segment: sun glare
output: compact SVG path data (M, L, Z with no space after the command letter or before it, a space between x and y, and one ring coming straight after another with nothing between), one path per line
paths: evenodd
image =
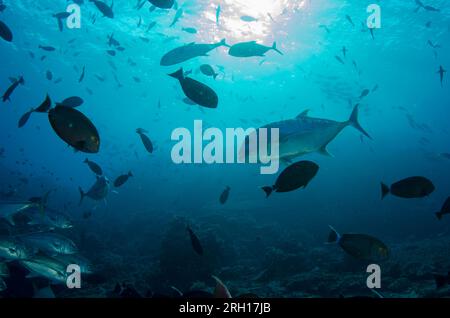
M234 41L244 41L248 40L263 41L268 37L272 36L274 27L278 23L284 22L289 19L295 10L299 10L303 8L306 0L223 0L221 6L220 20L218 27L221 35L215 34L215 37L219 38L223 35L226 35L227 40ZM216 21L216 13L217 5L211 4L208 10L205 11L204 16L211 21Z

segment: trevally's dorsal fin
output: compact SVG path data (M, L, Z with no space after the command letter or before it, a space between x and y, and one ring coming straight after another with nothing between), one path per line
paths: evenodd
M301 113L296 117L297 119L300 118L304 117L308 117L308 113L311 111L308 109L306 110Z

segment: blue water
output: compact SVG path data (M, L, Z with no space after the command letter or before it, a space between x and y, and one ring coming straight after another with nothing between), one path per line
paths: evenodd
M65 10L69 2L61 0L5 0L6 9L0 15L0 19L11 28L14 38L11 44L0 39L0 89L4 92L11 84L9 78L23 76L26 84L17 88L10 101L0 104L0 150L0 192L14 191L12 198L22 200L51 191L49 205L70 215L76 225L65 234L81 245L80 249L108 279L102 284L108 288L123 280L131 281L142 290L153 290L173 285L189 288L199 281L209 288L214 284L203 274L192 274L182 258L173 260L186 275L182 279L168 270L160 272L166 239L177 248L192 253L187 234L181 229L179 246L168 236L174 219L181 218L195 229L202 240L215 242L223 247L219 256L209 249L210 274L221 274L233 291L252 290L248 278L261 272L274 249L284 253L281 242L288 242L303 252L303 256L321 273L329 258L346 269L342 249L324 246L330 224L341 232L367 233L379 238L394 249L391 262L402 264L414 258L418 264L440 256L439 266L431 263L427 274L437 271L445 273L450 269L450 255L441 248L450 236L450 217L439 222L434 216L450 193L449 159L441 154L450 152L448 123L450 102L448 72L441 87L438 71L440 65L449 70L450 8L445 0L426 1L441 12L418 10L414 1L279 0L275 1L202 0L177 2L184 13L175 26L169 27L177 11L157 9L150 13L148 2L138 12L135 1L114 1L114 19L103 18L92 2L81 4L82 28L59 31L53 14ZM183 126L193 131L194 120L203 120L205 126L221 128L254 127L293 118L308 108L312 117L345 121L358 101L361 105L360 123L374 139L370 141L350 126L327 147L333 158L313 153L300 158L315 161L321 170L307 188L266 198L260 187L274 183L276 175L260 175L258 165L175 165L170 154L175 143L169 139L173 130ZM16 124L22 114L41 103L47 92L55 103L69 96L81 96L85 103L78 109L92 120L101 135L101 146L98 154L77 153L54 134L45 114L33 114L25 127L19 129ZM270 47L275 40L283 55L270 51L264 56L245 59L229 56L225 46L214 50L207 56L169 67L160 66L160 59L169 50L188 43L215 43L224 38L231 44L253 40ZM209 109L186 105L179 83L167 75L181 67L193 71L191 76L213 88L219 96L218 109ZM122 187L109 193L105 203L86 199L80 207L78 186L86 190L95 182L95 176L83 162L86 157L100 164L110 181L131 170L134 176ZM436 190L427 198L407 200L391 196L381 201L380 182L391 183L416 174L433 180ZM260 296L330 296L327 292L293 291L281 288L266 289L258 284ZM368 16L366 9L373 1L381 6L381 29L375 29L373 40L365 23ZM434 288L433 278L425 275L419 282L411 280L403 289L383 291L394 296L409 296L414 285ZM136 132L137 128L145 128L156 149L149 155ZM108 36L112 33L125 49L114 57L108 55ZM200 73L197 68L204 63L212 65L220 75L214 80ZM309 268L291 272L265 284L273 284L313 270ZM226 205L219 205L219 197L226 185L232 188ZM415 244L434 255L403 249L404 244ZM356 282L360 289L349 288L347 293L358 294L365 290L365 279ZM222 8L219 26L214 21L218 4ZM243 14L258 18L256 22L241 22ZM198 34L183 32L182 27L195 27ZM54 52L39 50L39 45L56 47ZM84 82L78 82L83 66L87 69ZM361 91L377 88L360 101ZM365 277L365 267L357 267L354 272ZM96 285L82 295L97 295ZM92 218L83 219L82 213L92 211ZM427 40L443 48L432 49ZM47 70L52 72L53 80L46 79ZM147 32L148 25L154 21L157 25ZM225 275L226 270L244 274ZM348 50L346 57L341 53L344 45ZM336 60L335 56L342 57L344 64Z

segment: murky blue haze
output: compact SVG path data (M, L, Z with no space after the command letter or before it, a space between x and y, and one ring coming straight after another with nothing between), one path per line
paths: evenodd
M449 288L436 290L433 273L446 274L450 268L450 217L438 221L435 215L450 194L449 144L450 86L446 73L441 87L438 71L440 66L449 70L450 8L446 0L425 1L440 12L418 9L414 0L368 1L320 0L258 0L177 1L184 14L174 26L170 27L177 10L150 9L149 3L136 10L136 1L114 0L114 19L104 18L92 2L81 3L81 28L59 30L54 14L65 10L69 2L61 0L3 0L6 7L0 18L13 31L13 42L0 41L0 89L4 92L11 84L9 78L23 76L26 84L18 86L9 101L0 103L0 191L3 200L26 200L51 190L47 205L70 216L74 228L56 231L74 240L83 256L91 261L98 279L86 283L80 290L54 289L56 297L107 297L117 283L128 282L142 295L173 294L171 288L212 291L214 282L209 275L218 275L234 295L253 293L261 297L328 297L372 295L366 286L366 263L352 259L337 245L325 245L330 224L341 233L367 233L382 240L391 250L390 258L382 263L382 294L386 297L448 297ZM182 126L193 131L194 120L203 120L204 126L221 128L254 127L294 118L308 108L312 117L347 121L356 103L360 103L359 123L374 138L370 141L354 128L347 127L327 147L333 158L312 152L295 160L313 160L321 169L305 189L271 195L267 200L261 187L275 183L276 175L260 175L259 165L175 165L171 158L171 131ZM33 113L24 128L18 128L18 119L31 108L39 105L47 93L55 103L69 96L81 96L85 103L78 109L95 124L102 140L98 154L77 153L55 134L45 114ZM229 44L254 40L271 47L274 40L284 56L270 50L265 57L239 58L230 56L225 46L212 51L209 55L168 67L159 65L162 56L170 50L188 43L215 43L225 38ZM192 72L189 76L210 86L220 96L217 109L187 105L178 81L168 75L181 67ZM110 181L131 170L133 175L124 186L110 191L104 203L85 198L80 206L79 186L86 191L97 180L94 174L83 161L88 158L99 164ZM425 176L437 187L431 195L417 199L404 199L390 195L381 201L380 181L389 184L411 176ZM374 30L374 39L366 26L367 6L373 3L380 4L382 28ZM189 223L203 244L204 256L195 255L185 225ZM156 149L151 155L146 151L135 129L145 128ZM27 231L2 221L0 234L11 235ZM112 34L124 49L109 56L108 36ZM201 64L210 64L219 74L216 80L198 71ZM227 185L231 188L229 200L222 206L218 198ZM220 23L216 25L216 6L221 5ZM56 47L52 53L39 49L40 45ZM254 22L241 21L244 14L258 19ZM18 296L17 289L4 292L3 296ZM183 28L196 28L197 34L186 33ZM359 98L365 88L371 90L367 97ZM86 71L84 81L78 81L84 66ZM53 74L52 80L46 79L47 70ZM89 210L93 216L82 217ZM157 24L147 31L152 21Z

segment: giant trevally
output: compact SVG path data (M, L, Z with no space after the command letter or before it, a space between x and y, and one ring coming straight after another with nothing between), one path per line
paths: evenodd
M80 197L80 205L86 196L92 199L92 200L99 201L105 199L109 191L110 186L109 185L109 180L104 176L97 176L97 179L94 185L90 188L88 192L84 192L81 187L79 187Z
M67 277L68 275L66 271L67 267L64 263L52 257L43 254L39 254L32 257L32 258L20 261L23 266L31 272L30 277L36 276L40 276L44 277L48 279L53 283L66 284Z
M61 235L55 233L47 232L40 232L36 233L26 234L18 236L19 239L26 244L26 246L37 252L41 251L50 255L63 254L73 254L77 252L77 248L75 244L69 239Z
M165 66L169 66L178 64L186 61L196 57L204 56L208 56L209 52L219 47L224 46L228 46L224 38L220 42L212 44L198 44L194 42L174 49L170 51L163 56L161 60L160 65Z
M270 47L259 44L255 41L246 42L238 43L230 47L229 52L229 56L240 57L251 57L258 56L263 57L268 51L273 50L282 55L284 54L277 49L276 42L273 43L272 47Z
M10 223L11 225L15 225L14 216L19 213L26 211L28 209L36 207L37 209L41 209L42 211L43 206L40 205L29 201L18 201L16 202L13 201L9 202L0 202L0 219L4 219Z
M27 259L32 255L31 250L27 248L25 244L13 237L7 237L3 238L0 238L0 259L5 259L10 261L15 260Z
M272 128L279 128L279 158L281 161L288 162L299 156L314 152L318 152L324 155L331 156L327 149L327 145L337 137L342 130L348 126L352 126L371 139L370 135L362 128L358 121L359 105L356 105L348 121L340 122L326 119L314 118L308 116L308 110L303 112L294 119L274 123L263 126L270 132ZM248 147L241 147L240 152L241 159L248 154ZM250 157L254 157L257 153L250 153Z

